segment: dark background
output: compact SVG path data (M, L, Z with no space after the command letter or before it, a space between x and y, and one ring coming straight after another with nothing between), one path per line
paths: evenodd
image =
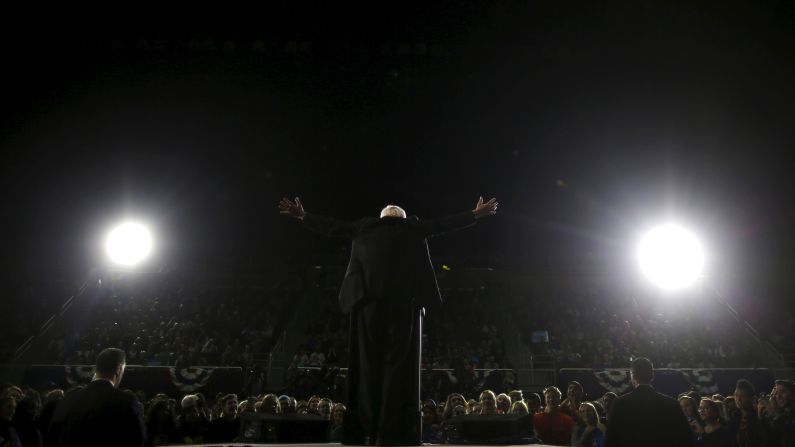
M435 261L552 274L576 267L634 274L629 258L638 234L658 221L673 218L698 232L709 250L709 276L729 286L786 296L793 259L792 149L795 132L795 2L783 0L634 2L483 1L365 4L334 2L132 2L100 7L33 5L3 13L0 190L3 213L3 275L16 283L46 273L77 277L104 261L100 242L108 226L125 215L149 221L157 236L157 252L149 267L190 264L263 266L314 261L318 256L343 252L347 242L325 240L303 232L296 223L277 214L279 198L300 196L307 210L349 219L376 214L387 203L398 203L410 213L429 218L473 208L479 195L500 199L499 214L468 231L430 242Z

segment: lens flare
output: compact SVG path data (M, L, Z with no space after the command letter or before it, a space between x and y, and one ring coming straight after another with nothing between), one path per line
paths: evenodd
M638 251L638 258L642 272L654 283L664 290L676 290L690 285L701 276L704 263L704 255L701 245L695 236L679 226L671 223L652 230L643 237L640 243Z
M150 254L152 247L152 238L150 232L144 225L133 222L127 222L119 225L110 231L106 239L105 245L108 256L115 263L125 266L133 266L139 263L143 260Z

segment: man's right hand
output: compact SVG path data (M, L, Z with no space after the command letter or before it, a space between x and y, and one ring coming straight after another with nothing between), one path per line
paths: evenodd
M278 206L280 214L289 216L298 219L302 220L305 216L305 212L302 205L299 197L296 197L293 202L286 198L282 198Z

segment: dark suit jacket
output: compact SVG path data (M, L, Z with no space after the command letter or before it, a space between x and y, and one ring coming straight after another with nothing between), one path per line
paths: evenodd
M331 236L343 237L352 239L351 256L339 295L340 308L346 313L364 299L377 299L387 296L413 298L415 307L429 307L441 304L441 297L429 253L426 238L475 224L476 219L472 211L433 220L421 220L414 216L406 218L393 217L375 218L364 218L356 222L348 222L306 213L303 222L306 228Z
M138 401L134 395L116 389L110 382L103 380L96 380L83 389L69 392L58 405L53 415L45 440L45 446L130 446L141 447L145 439L145 429Z
M676 400L655 391L651 386L641 385L631 392L616 399L608 419L605 447L634 447L638 446L651 447L657 446L674 447L689 447L694 445L694 439L687 421Z

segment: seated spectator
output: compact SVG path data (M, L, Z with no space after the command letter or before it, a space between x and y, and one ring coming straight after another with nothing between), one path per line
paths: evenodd
M184 396L181 402L181 413L177 419L177 428L179 437L183 443L199 443L203 442L209 423L203 416L199 406L200 399L197 395L193 394Z
M220 400L222 403L222 409L220 414L210 422L205 439L209 442L229 442L237 437L240 427L240 421L237 414L238 406L238 400L236 394L230 394L223 396Z
M568 383L567 390L567 397L561 402L560 409L561 412L570 416L576 420L578 417L579 408L583 398L584 393L582 385L576 381L572 381Z
M718 406L715 401L707 398L702 398L699 404L699 413L704 422L703 426L696 423L696 446L715 447L731 446L735 445L735 439L731 432L724 426L720 416L720 412Z
M761 445L762 428L757 413L755 400L755 390L753 385L748 381L744 379L737 380L734 394L735 402L737 408L730 417L729 424L730 431L736 434L737 447L755 447Z
M330 435L329 442L341 442L343 435L343 426L344 418L346 410L346 406L340 403L336 403L332 408L331 413L331 418L332 424L330 430Z
M496 398L496 414L508 414L510 411L512 403L510 397L504 393L500 393Z
M256 405L256 400L252 402L251 400L247 399L242 401L238 404L238 415L241 415L248 412L256 412L255 403Z
M727 421L729 421L729 414L726 409L726 406L724 401L719 401L713 400L713 402L717 405L719 413L718 417L719 417L723 425L726 425Z
M150 405L151 405L146 414L147 446L156 446L180 442L176 427L176 416L173 410L175 406L175 402L167 397L156 397Z
M17 402L21 401L24 397L24 393L20 387L13 385L8 384L0 387L0 398L5 397L11 397Z
M488 415L497 414L496 397L493 391L489 390L484 390L480 395L480 410L479 414L484 415Z
M520 401L524 402L524 398L522 390L513 390L508 393L508 395L510 398L512 403L515 403Z
M330 399L326 398L321 398L318 403L317 408L318 415L326 419L331 420L331 411L333 403Z
M596 410L598 419L601 424L605 425L606 415L604 407L602 403L598 400L591 402Z
M11 422L16 410L16 401L12 395L6 393L6 394L0 397L0 445L12 447L22 447L22 445L16 432L16 431L11 424Z
M795 445L795 383L787 380L777 380L770 396L768 400L760 401L758 408L758 415L761 420L761 425L763 429L765 444L767 446L783 446L790 447Z
M458 431L458 424L454 422L454 418L459 417L466 416L467 412L466 407L467 403L463 396L456 393L451 393L448 397L442 416L438 419L440 422L440 430L439 443L457 444L462 442L461 435Z
M440 426L440 421L438 421L436 410L436 403L432 400L427 400L423 403L421 412L422 414L422 442L433 443L439 443L441 439Z
M464 409L464 413L466 413L467 402L462 394L456 393L452 393L448 395L446 403L444 407L444 412L442 416L442 420L445 421L451 419L453 416L454 418L453 411L455 407L460 406Z
M214 416L210 408L208 408L206 399L203 393L199 392L194 395L197 397L197 408L199 412L201 417L207 422L211 421Z
M298 401L296 407L296 413L300 415L303 414L311 414L309 410L308 402L304 401Z
M535 414L544 410L541 404L541 398L538 393L530 393L526 398L526 403L530 414Z
M12 424L17 432L20 442L25 446L38 446L42 445L43 440L37 424L37 419L41 410L41 400L38 392L27 387L24 391L24 397L17 403L16 412L12 420Z
M735 400L733 395L731 395L726 397L724 401L725 410L724 421L728 421L730 417L737 409Z
M438 402L436 408L437 421L441 424L441 423L444 419L445 410L446 406L446 402Z
M605 426L599 420L595 406L589 402L583 402L577 412L579 416L572 434L571 445L575 447L604 447L604 440Z
M311 396L307 402L308 406L308 411L312 414L318 414L317 411L317 407L320 400L320 396L314 395L312 396Z
M612 409L613 404L615 400L618 396L613 392L606 392L602 397L602 404L605 411L604 414L604 418L603 422L606 422Z
M517 415L525 415L529 414L527 406L524 402L520 400L513 403L510 412L510 414Z
M678 400L681 409L692 431L695 439L697 435L697 428L704 425L698 410L698 402L688 395L681 395Z
M279 398L280 407L282 413L287 414L295 414L296 410L297 402L295 398L290 396L285 395L281 395Z
M45 396L41 413L38 420L38 424L40 433L45 434L49 425L51 419L57 405L64 396L64 391L60 389L55 389L49 391Z
M277 414L281 413L280 403L277 396L274 394L267 394L258 402L255 407L257 412L269 414Z
M691 390L685 393L682 395L686 395L692 398L696 403L700 402L701 397L699 393L696 391L691 389Z
M557 387L551 386L544 390L545 403L544 412L533 415L533 424L536 436L544 443L555 445L570 445L574 422L571 417L560 412L560 403L562 394Z

